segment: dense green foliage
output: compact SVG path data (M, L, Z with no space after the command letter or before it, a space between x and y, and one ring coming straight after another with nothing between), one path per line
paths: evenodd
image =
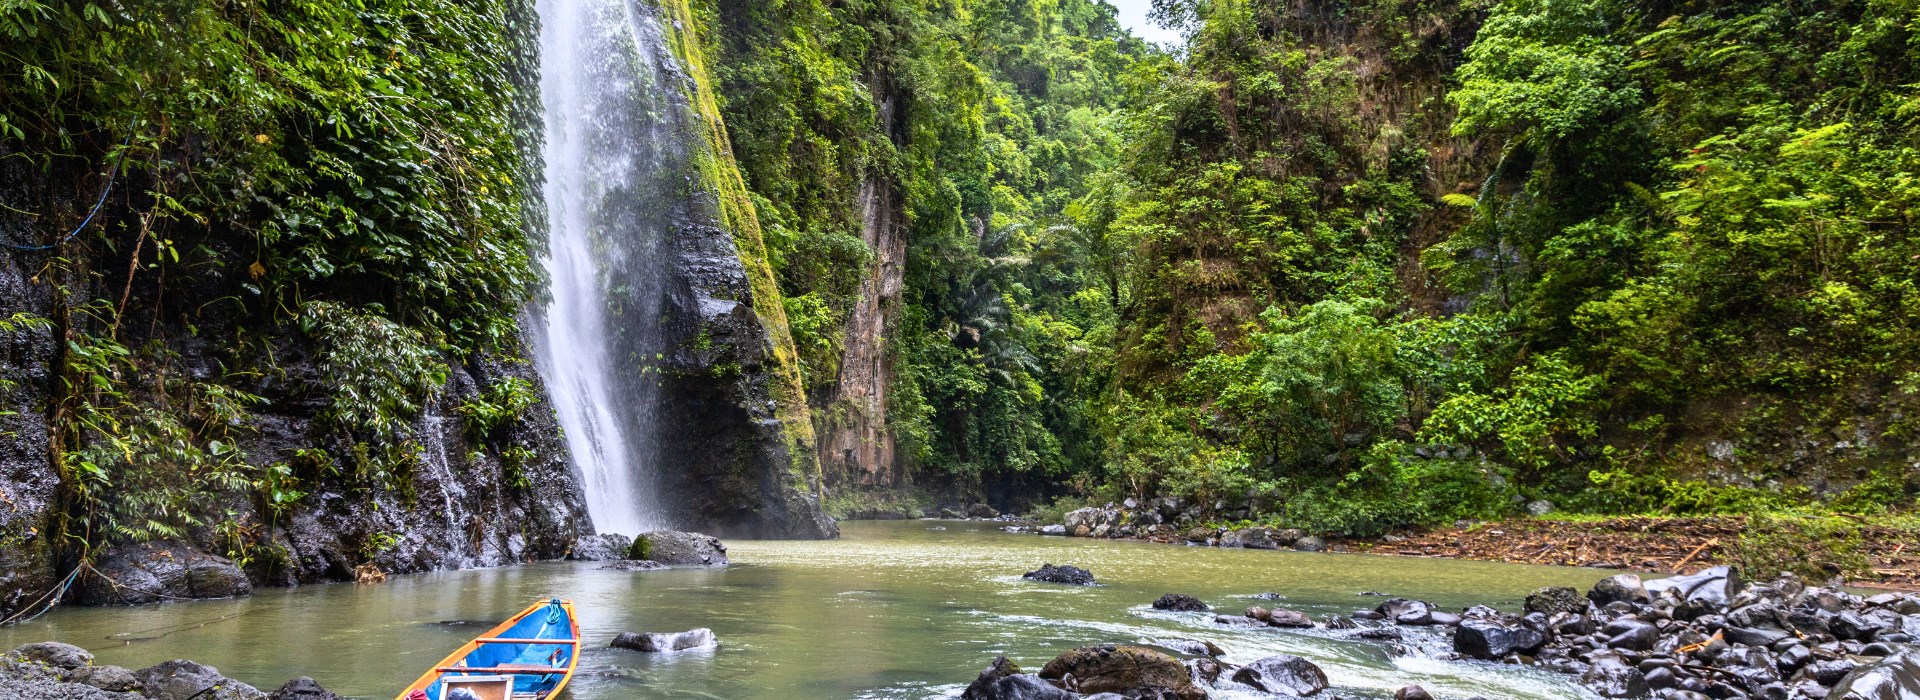
M1160 0L1155 15L1185 31L1187 46L1169 55L1125 37L1100 3L1063 0L719 3L727 119L770 231L811 388L831 384L861 278L845 274L870 262L858 192L872 180L897 187L907 208L907 306L890 341L897 361L891 422L915 470L971 488L1044 479L1094 497L1177 495L1238 516L1354 533L1509 514L1533 498L1588 512L1722 513L1819 507L1871 513L1910 503L1916 492L1915 429L1920 426L1920 242L1911 234L1920 194L1920 10L1911 1L1649 3L1625 0L1394 3L1335 0L1298 5L1231 0Z
M235 445L263 400L245 389L272 384L324 396L326 422L368 483L379 483L416 453L409 426L447 377L446 358L513 349L519 308L537 279L531 264L526 205L532 103L526 90L535 40L528 3L395 0L347 3L7 0L0 13L0 161L14 181L40 184L8 191L4 225L11 245L59 244L50 253L19 253L59 290L53 322L63 336L54 414L72 533L89 545L117 538L182 537L198 526L236 522L250 492L275 516L303 494L289 465L251 466ZM292 336L317 353L320 377L290 377L277 359ZM70 241L61 237L79 224L120 158L111 197L91 225ZM218 352L183 366L180 348L212 345ZM335 467L317 445L305 477Z

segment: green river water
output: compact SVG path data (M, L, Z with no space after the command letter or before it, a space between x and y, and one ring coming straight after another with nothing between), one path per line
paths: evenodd
M1305 611L1317 619L1379 604L1369 591L1421 598L1455 611L1475 603L1515 610L1526 593L1545 584L1587 587L1606 574L1598 570L1372 556L1205 548L1011 534L984 522L846 522L838 542L742 541L728 543L735 566L723 570L611 571L596 563L551 562L506 568L399 576L379 585L343 584L261 589L247 599L174 603L135 608L61 608L32 623L0 630L0 649L49 638L89 648L104 662L136 668L171 658L191 658L267 690L303 674L344 696L385 700L460 643L533 602L558 595L576 603L586 641L571 699L700 698L771 700L953 698L995 655L1007 655L1032 671L1063 650L1084 644L1182 638L1214 641L1238 664L1275 652L1303 655L1325 668L1340 698L1387 698L1398 686L1419 682L1440 698L1587 698L1563 677L1514 667L1433 660L1444 639L1411 637L1412 655L1393 656L1382 644L1337 638L1337 632L1224 628L1203 613L1159 613L1147 605L1164 592L1189 593L1226 612L1254 604ZM709 626L722 642L717 650L651 656L605 646L621 631L678 631ZM1104 585L1085 588L1026 582L1019 575L1045 562L1089 567ZM1283 601L1254 600L1262 592L1279 593Z

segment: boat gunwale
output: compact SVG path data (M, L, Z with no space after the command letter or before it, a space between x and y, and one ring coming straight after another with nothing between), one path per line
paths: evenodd
M480 640L502 637L503 633L531 615L558 602L568 617L569 640L573 642L574 651L565 667L555 667L554 672L560 674L561 678L551 691L539 696L541 700L556 698L568 685L579 663L581 634L577 616L570 600L554 598L533 605L464 643L404 689L396 696L396 700L405 700L409 694L416 690L423 691L443 677L457 672L438 670L444 667L454 667L483 646Z

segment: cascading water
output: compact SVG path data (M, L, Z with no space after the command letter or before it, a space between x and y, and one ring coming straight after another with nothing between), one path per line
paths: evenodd
M544 262L551 286L546 309L537 311L535 354L551 392L572 458L581 473L589 511L599 531L632 535L668 524L660 506L653 433L658 377L653 374L660 350L659 325L668 261L665 238L672 228L657 212L674 178L668 163L679 150L676 132L659 116L667 112L661 88L667 57L656 20L632 0L540 0L542 59L540 78L546 138L544 153L549 246Z

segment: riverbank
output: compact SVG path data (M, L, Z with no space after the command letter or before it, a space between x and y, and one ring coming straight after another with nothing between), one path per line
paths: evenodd
M1520 518L1393 534L1377 539L1314 536L1302 530L1243 523L1204 522L1182 504L1157 499L1145 503L1083 508L1064 513L1058 524L1040 524L1033 529L1042 534L1245 548L1344 552L1675 573L1707 566L1729 565L1764 578L1787 572L1815 582L1843 578L1853 585L1920 592L1920 520L1908 517L1869 518L1839 514L1789 514L1700 517L1590 517Z
M1391 555L1644 570L1672 573L1705 566L1732 565L1752 570L1769 569L1794 571L1813 580L1842 576L1852 585L1920 592L1920 528L1900 519L1882 522L1851 516L1755 517L1724 516L1695 518L1641 517L1594 519L1518 519L1422 532L1394 541L1342 541L1338 546L1349 551Z

